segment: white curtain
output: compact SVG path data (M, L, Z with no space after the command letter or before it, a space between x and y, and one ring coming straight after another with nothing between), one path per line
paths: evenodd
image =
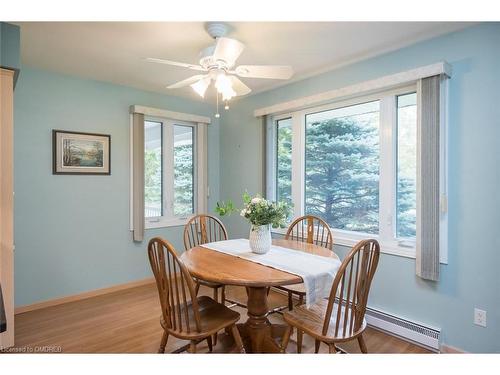
M417 144L417 215L416 238L416 274L423 279L437 281L439 277L440 258L439 249L440 240L439 236L440 220L440 111L440 87L441 77L438 75L422 79L418 82L418 94L419 98L418 107Z

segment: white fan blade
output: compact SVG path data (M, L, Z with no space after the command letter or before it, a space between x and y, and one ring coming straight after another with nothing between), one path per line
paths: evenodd
M293 71L292 67L288 66L259 65L241 65L236 68L235 71L236 74L241 77L257 78L276 79L289 79L293 75Z
M198 65L191 64L179 62L168 60L153 58L147 58L145 59L149 62L158 63L168 65L177 66L191 69L193 70L204 71L206 70L202 67Z
M225 61L228 68L232 67L244 49L244 44L234 39L223 37L219 37L217 40L213 55L214 61L221 60Z
M179 88L183 87L188 86L208 76L206 75L195 75L183 80L178 82L171 85L167 86L168 89L172 89Z
M236 96L240 96L245 95L251 92L251 89L247 86L238 78L234 76L228 76L231 81L232 85L232 89L236 92Z

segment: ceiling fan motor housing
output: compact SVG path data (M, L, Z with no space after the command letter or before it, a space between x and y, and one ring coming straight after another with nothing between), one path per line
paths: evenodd
M227 62L223 60L215 60L214 57L215 44L210 46L203 49L200 53L200 58L199 63L204 69L209 70L221 70L221 69L226 71L228 69Z
M228 30L228 26L224 23L220 22L208 22L206 25L206 29L208 33L212 38L216 39L216 38L225 36Z

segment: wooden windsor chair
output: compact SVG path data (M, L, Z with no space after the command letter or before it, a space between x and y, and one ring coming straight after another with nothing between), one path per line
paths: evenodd
M181 339L190 341L189 350L192 354L196 352L196 344L206 339L210 351L212 351L212 336L222 329L232 332L238 351L244 353L244 348L236 323L240 318L240 314L219 303L207 296L196 297L195 283L188 270L177 255L175 250L170 243L157 237L150 240L148 247L148 255L158 290L162 314L160 323L164 331L158 353L164 353L167 342L170 335Z
M292 311L284 312L283 317L288 326L284 334L282 342L282 353L286 350L293 327L297 328L297 352L301 353L303 332L315 338L315 353L318 353L321 342L326 343L329 347L329 353L338 353L336 343L357 339L362 352L367 354L367 348L362 335L366 327L365 315L367 302L371 284L378 264L380 249L378 242L373 239L359 241L352 249L343 261L333 282L328 301L324 298L309 308L304 305L298 306Z
M298 218L289 225L285 238L287 240L291 240L309 243L313 244L333 250L333 236L330 227L325 221L318 217L310 215L306 215ZM299 305L303 304L304 299L306 292L303 284L296 284L294 285L278 287L276 288L285 291L288 295L288 310L293 310L293 296L296 295L299 299ZM280 311L287 307L283 306L272 311Z
M226 240L228 239L227 231L220 220L210 215L201 214L195 216L188 221L184 228L184 242L185 250L207 243ZM196 292L197 294L201 284L213 289L213 299L223 304L225 303L225 286L222 284L210 282L195 278L196 284ZM221 289L220 300L218 296L219 289Z

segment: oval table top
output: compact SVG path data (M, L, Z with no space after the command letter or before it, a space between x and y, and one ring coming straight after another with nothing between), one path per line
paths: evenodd
M181 256L183 262L193 276L206 281L228 285L235 285L253 287L263 287L296 284L304 282L300 276L276 269L269 266L262 265L249 260L226 254L198 246L184 252ZM273 245L279 246L322 256L339 259L337 255L332 251L326 248L311 244L295 241L279 239L273 239Z

